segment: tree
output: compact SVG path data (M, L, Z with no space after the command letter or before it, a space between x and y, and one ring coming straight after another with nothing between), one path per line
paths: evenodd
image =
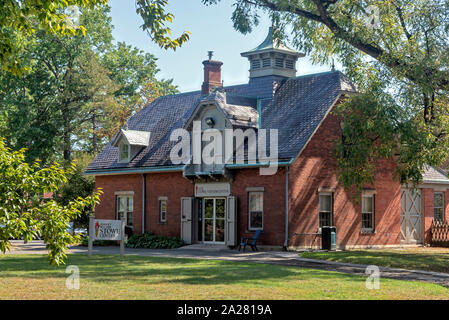
M39 30L43 30L47 33L60 36L86 34L86 27L78 21L79 17L79 10L86 8L92 9L105 7L108 0L12 0L0 3L0 61L3 70L7 70L19 75L28 68L23 65L19 56L23 48L14 41L15 33L19 33L23 37L31 36ZM168 0L135 0L136 11L143 19L142 29L147 32L154 41L162 48L175 50L188 40L190 33L186 31L176 38L171 39L171 29L165 25L172 22L173 15L165 11Z
M63 205L59 204L54 200L42 201L41 195L48 192L57 193L60 185L67 182L67 176L73 172L74 166L67 169L62 169L56 164L42 169L38 161L30 165L25 162L24 150L14 151L6 147L4 141L0 138L0 175L2 179L0 186L0 249L4 254L10 247L10 239L23 237L25 241L29 241L38 236L45 238L46 247L49 251L49 257L50 263L58 265L62 263L67 253L68 245L75 243L80 240L78 236L73 236L68 232L69 222L77 218L86 207L94 207L99 200L99 193L83 198L79 197Z
M40 0L27 0L23 1L15 0L3 2L0 7L0 61L3 70L8 70L16 73L24 70L18 57L21 47L14 40L14 33L18 33L23 37L31 36L39 29L52 34L65 35L75 35L81 32L85 34L85 27L76 23L76 8L81 7L86 7L93 8L106 5L107 0L50 0L46 1Z
M62 184L56 194L53 194L53 198L59 205L66 206L72 201L76 201L79 197L86 198L95 194L95 178L91 176L86 176L82 174L94 157L90 154L81 152L76 154L75 159L73 163L76 165L67 176L67 181ZM73 220L74 224L74 228L88 228L89 221L89 217L94 215L94 208L88 204L82 209L77 217Z
M177 38L173 39L171 37L171 29L165 25L171 23L174 17L173 14L165 12L165 8L168 4L168 0L136 0L136 12L142 17L143 21L142 29L147 32L154 42L162 48L175 50L183 44L189 40L190 32L186 31Z
M159 80L155 78L158 70L154 56L122 43L114 44L112 36L112 26L109 14L109 6L98 9L83 9L80 13L80 22L85 26L86 35L65 36L61 37L41 31L36 32L33 37L22 39L18 36L17 41L22 43L23 49L20 57L24 64L28 66L28 70L20 76L5 72L0 72L0 100L2 108L3 127L0 127L0 134L6 138L10 146L17 150L27 146L26 161L42 160L43 164L62 159L68 163L72 160L74 151L98 152L125 122L129 116L143 107L141 90L148 82L160 89L160 94L177 92L176 87L171 84L171 80Z

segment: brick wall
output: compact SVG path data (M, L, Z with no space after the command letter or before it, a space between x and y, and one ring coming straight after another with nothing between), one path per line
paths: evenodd
M129 191L134 192L133 202L134 206L133 211L133 221L134 231L140 233L142 225L142 218L141 214L142 210L142 176L137 174L130 175L96 176L96 188L102 188L103 193L100 198L100 202L95 209L95 217L98 219L116 219L116 197L115 192L127 192Z
M430 244L431 236L431 225L434 218L434 192L444 192L444 219L448 221L448 213L447 215L449 204L449 190L444 190L447 188L440 189L436 187L436 189L428 188L422 188L423 210L424 210L423 214L424 238L425 244Z
M147 174L147 209L146 230L160 235L169 236L175 236L180 237L181 221L181 197L193 197L194 193L194 188L192 183L182 176L181 172L176 172L172 173L167 173ZM167 203L166 224L159 223L159 197L167 197Z
M361 205L351 201L352 194L345 191L337 182L337 165L333 149L335 139L340 139L340 127L338 119L330 114L323 122L299 158L295 161L290 170L289 233L318 233L319 223L318 214L319 188L334 188L333 201L333 218L334 224L337 228L337 244L342 247L348 247L356 245L364 246L379 245L391 245L400 243L400 184L393 179L394 165L392 161L381 161L375 179L375 186L366 186L375 189L375 233L367 234L361 234ZM303 246L310 244L311 238L304 236L298 236L291 239L290 246ZM320 244L319 240L316 244Z
M236 171L232 185L232 194L238 197L239 216L238 227L238 231L239 237L250 237L254 235L255 231L248 231L248 193L245 188L252 187L264 187L264 200L263 232L260 237L260 245L283 246L285 234L285 168L278 168L276 175L259 175L259 169L248 169Z

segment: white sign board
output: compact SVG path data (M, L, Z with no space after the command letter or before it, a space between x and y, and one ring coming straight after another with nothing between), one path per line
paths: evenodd
M101 220L95 219L94 222L94 230L95 237L94 235L94 240L121 240L121 236L122 222L121 220Z
M105 240L120 241L120 256L124 256L124 247L125 225L125 221L123 216L121 220L107 220L95 219L92 217L90 217L89 224L89 233L88 252L88 256L91 257L93 252L93 244L94 240Z
M206 197L225 196L229 196L231 192L231 190L230 183L198 183L196 184L195 185L195 197Z

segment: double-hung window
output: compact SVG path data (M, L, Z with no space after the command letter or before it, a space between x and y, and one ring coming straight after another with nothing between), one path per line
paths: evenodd
M442 192L435 192L434 195L434 220L437 221L443 221L444 219L444 193Z
M374 194L363 194L362 197L362 232L365 233L370 233L374 231L374 209L375 207Z
M133 196L131 195L119 195L121 196L117 196L117 219L119 219L120 220L123 216L125 219L125 224L128 226L132 227L133 225Z
M332 193L328 192L324 192L319 194L319 228L322 228L324 226L332 226L333 224L333 204Z
M263 229L263 192L249 192L249 223L248 221L249 226L248 230L258 230Z

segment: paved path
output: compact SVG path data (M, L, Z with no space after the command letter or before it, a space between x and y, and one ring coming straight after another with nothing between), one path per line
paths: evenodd
M187 246L177 249L164 250L160 249L139 249L125 248L125 255L132 255L162 257L222 260L270 264L308 268L347 273L366 276L365 272L367 265L362 265L303 258L299 257L298 252L264 251L254 252L250 251L244 252L240 252L236 250L230 250L223 246L207 246L202 245L198 246L193 246ZM443 285L449 288L449 273L430 272L417 270L409 270L383 267L379 267L381 277L402 280L421 281ZM46 254L47 252L42 241L34 241L25 245L22 241L13 241L13 250L6 254ZM94 247L93 254L119 254L119 247ZM87 254L87 247L76 246L78 247L71 247L69 253L74 254Z

